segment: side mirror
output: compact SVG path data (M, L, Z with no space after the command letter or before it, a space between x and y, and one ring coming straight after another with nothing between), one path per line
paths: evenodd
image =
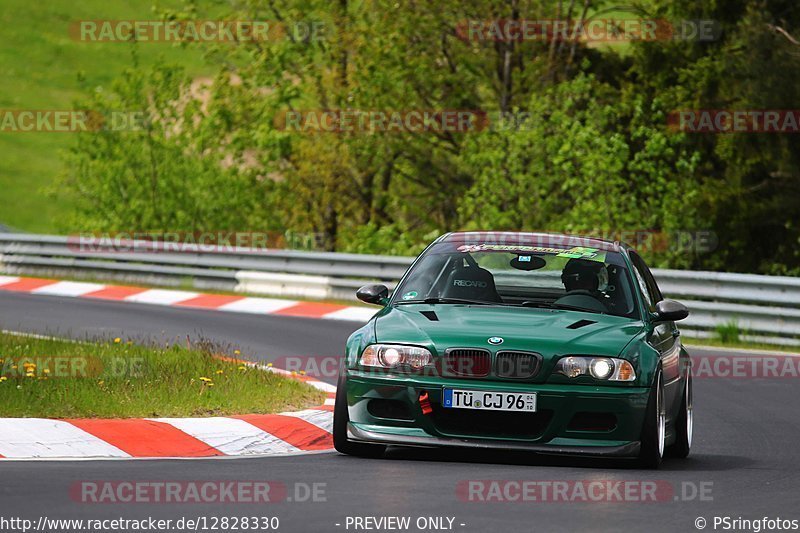
M358 299L364 302L372 304L385 305L388 301L389 288L381 284L373 284L371 285L367 285L362 287L357 290L356 295Z
M681 303L673 300L666 299L656 303L656 311L654 321L659 322L677 321L685 319L689 314L689 309Z

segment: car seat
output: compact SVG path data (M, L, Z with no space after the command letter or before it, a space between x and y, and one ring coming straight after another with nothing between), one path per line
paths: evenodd
M475 265L464 266L460 265L451 271L448 277L444 288L441 293L441 298L452 298L476 300L501 303L502 299L497 291L493 275L487 270Z

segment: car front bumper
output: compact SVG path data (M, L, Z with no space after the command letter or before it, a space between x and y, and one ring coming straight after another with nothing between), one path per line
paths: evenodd
M539 453L617 457L636 456L639 452L641 435L650 388L623 386L560 385L442 378L437 376L382 375L350 370L346 382L349 421L348 439L354 441L408 446L485 448L532 451ZM447 387L479 391L532 392L537 393L537 413L531 414L442 408L442 390ZM418 400L423 393L427 393L432 412L425 414ZM391 405L391 412L376 412L375 405ZM603 420L604 424L594 425L592 420Z

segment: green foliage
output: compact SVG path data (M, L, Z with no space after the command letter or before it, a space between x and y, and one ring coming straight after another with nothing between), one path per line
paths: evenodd
M709 42L665 41L631 43L624 47L592 47L577 41L478 41L459 38L458 28L468 20L581 17L604 12L612 3L590 0L582 14L575 3L485 0L425 3L379 0L244 1L230 7L229 18L320 22L324 28L323 39L283 39L206 47L206 56L219 70L212 83L201 88L173 67L133 68L109 91L89 95L92 106L146 108L153 118L146 131L84 136L69 157L68 187L78 208L75 224L82 229L264 229L318 234L324 250L413 254L438 232L459 229L541 230L625 236L631 232L653 232L670 236L662 245L642 250L651 266L796 274L800 264L800 155L794 135L708 135L677 132L667 128L667 115L681 109L794 109L798 100L800 48L778 30L800 32L800 6L787 0L744 0L733 5L677 0L639 3L633 16L670 19L714 19L721 25L720 39ZM294 132L280 126L286 110L478 110L515 116L509 123L494 120L488 129L468 132ZM682 246L673 235L700 231L719 236L714 251ZM204 18L203 8L192 3L166 15L175 18Z
M592 75L580 75L573 80L562 83L533 96L527 110L530 117L514 128L484 134L468 141L464 162L476 175L475 182L461 204L462 225L468 229L489 228L512 230L554 231L615 237L656 231L668 234L704 226L697 213L703 185L694 174L700 155L687 145L685 136L667 134L659 122L665 120L665 112L656 101L646 102L635 93L624 100L620 91L597 81ZM667 246L647 251L654 265L690 266L693 258L673 242L665 242Z
M204 120L199 123L194 118L207 111L211 123L224 121L226 108L213 99L205 104L187 95L188 80L180 68L158 65L150 70L128 69L109 91L95 91L82 107L96 112L105 119L99 130L79 134L77 145L69 152L67 161L70 172L64 179L76 208L76 221L72 223L85 231L193 231L205 229L234 230L269 227L269 212L262 210L269 183L260 181L256 169L245 168L246 162L233 151L224 151L207 141L208 127ZM144 120L130 129L115 131L110 117L121 110L140 113Z
M394 225L378 226L372 223L353 228L352 232L342 237L342 248L348 252L408 256L415 256L422 252L425 246L439 236L442 232L438 230L434 230L426 234L416 235L409 231L401 229Z
M612 131L609 118L612 110L592 93L604 89L589 76L580 76L574 80L562 83L532 97L527 110L531 116L520 123L518 128L503 128L470 138L465 145L464 165L475 173L476 180L462 202L462 215L464 226L473 229L480 228L582 231L594 228L617 227L630 222L636 215L626 208L627 199L623 196L628 184L622 172L629 151L623 137Z

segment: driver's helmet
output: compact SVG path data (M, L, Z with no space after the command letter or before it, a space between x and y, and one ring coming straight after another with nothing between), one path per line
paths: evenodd
M608 284L608 272L605 266L602 262L574 258L569 260L562 271L561 278L563 284L568 292L578 290L596 291L604 289Z

